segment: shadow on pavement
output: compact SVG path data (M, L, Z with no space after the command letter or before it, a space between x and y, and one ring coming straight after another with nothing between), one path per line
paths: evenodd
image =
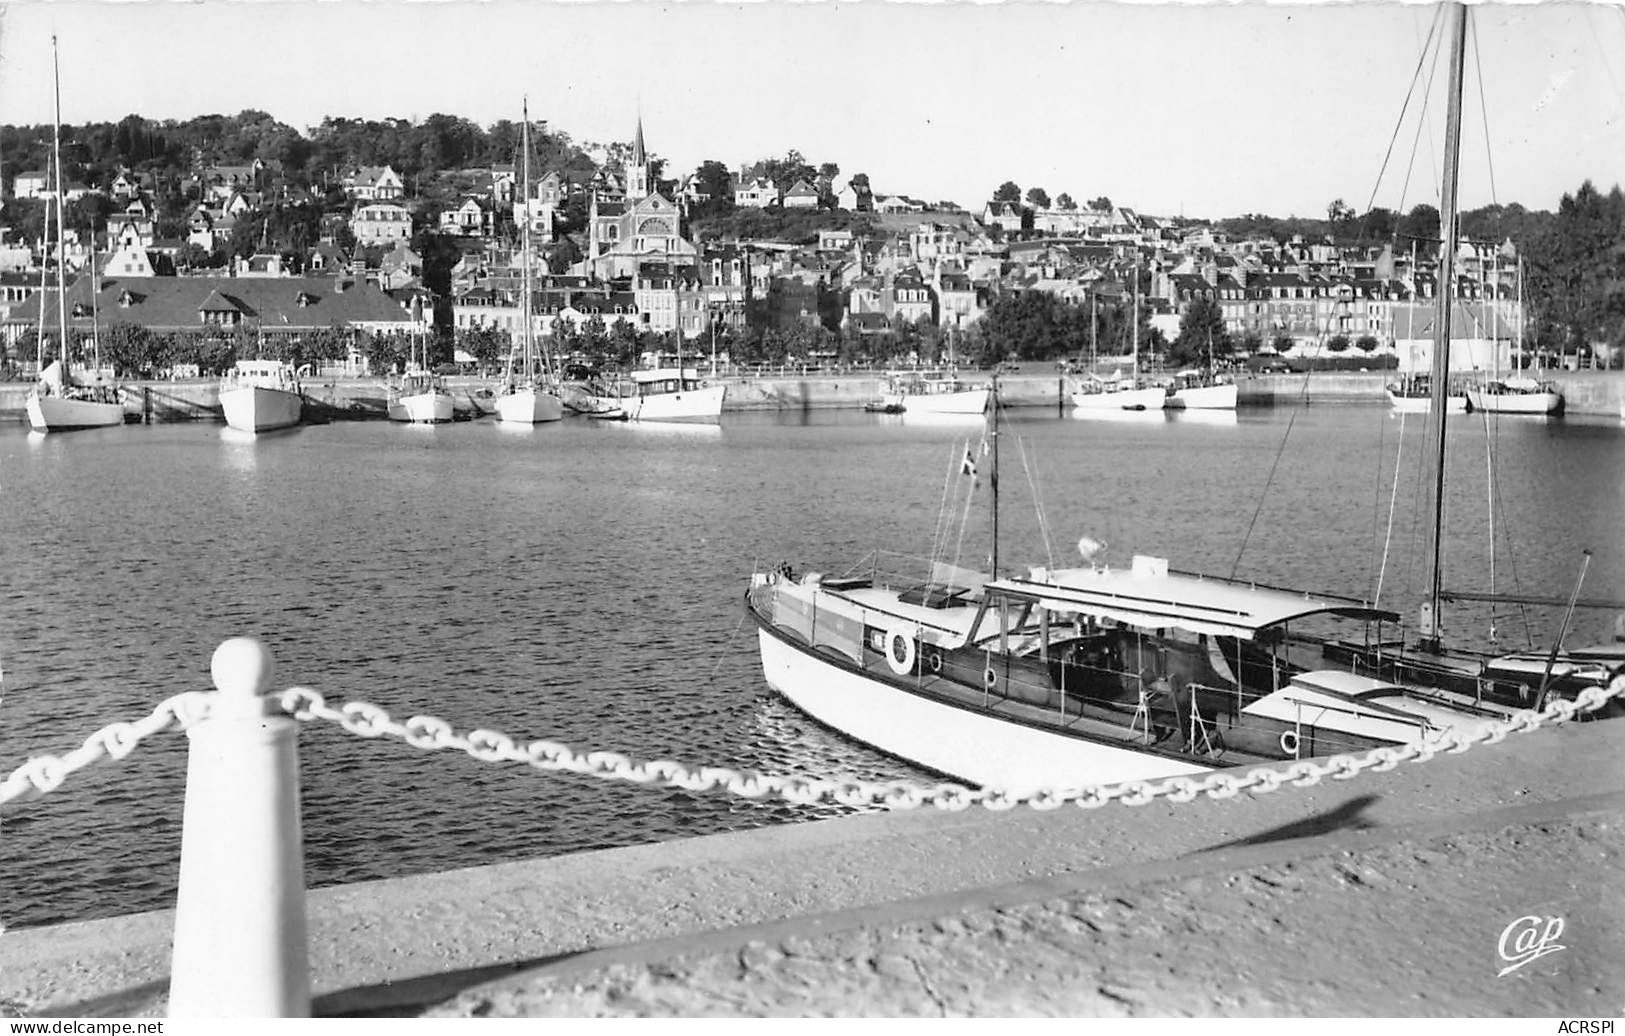
M1347 801L1335 809L1240 839L1217 844L1186 854L1186 858L1225 849L1258 845L1322 835L1341 830L1352 831L1365 830L1379 825L1362 814L1381 797L1376 795L1362 795Z
M521 972L568 960L579 955L572 952L493 965L419 976L402 980L340 990L313 998L311 1010L312 1017L410 1017L418 1015L425 1008L452 998L466 989Z

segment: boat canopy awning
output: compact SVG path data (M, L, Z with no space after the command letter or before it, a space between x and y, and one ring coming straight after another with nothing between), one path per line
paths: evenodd
M1259 631L1310 616L1325 614L1366 621L1399 621L1397 613L1367 606L1361 602L1179 572L1170 572L1161 559L1137 558L1131 569L1087 568L1045 571L1037 568L1027 577L1004 578L986 583L986 593L1031 601L1050 610L1118 621L1140 629L1179 629L1198 634L1255 638Z

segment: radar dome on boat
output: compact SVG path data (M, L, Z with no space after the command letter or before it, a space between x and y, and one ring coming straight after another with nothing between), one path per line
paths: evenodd
M1105 543L1084 535L1077 543L1077 549L1084 560L1090 561L1106 547Z

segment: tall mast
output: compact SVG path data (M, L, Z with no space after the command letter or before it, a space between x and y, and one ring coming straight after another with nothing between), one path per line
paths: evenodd
M1131 271L1134 281L1131 294L1132 304L1131 315L1133 362L1133 387L1139 389L1138 362L1138 271L1137 264Z
M57 228L58 261L57 284L59 326L59 347L64 385L69 381L69 369L67 309L65 295L65 234L64 191L60 153L60 88L56 36L52 34L53 62L54 113L53 130L53 161L55 168L55 197L58 217Z
M1513 370L1523 371L1523 314L1523 248L1519 248L1518 253L1518 338L1513 339Z
M524 379L527 384L532 382L534 377L533 336L531 302L530 248L529 237L531 217L530 206L530 161L528 98L522 99L522 197L524 204L524 215L521 239L522 280L521 303L522 338L524 363Z
M1438 276L1438 301L1432 369L1431 408L1434 431L1434 454L1433 519L1429 600L1432 629L1424 629L1424 646L1439 647L1445 464L1445 412L1447 397L1453 297L1455 293L1455 259L1459 241L1458 186L1462 92L1467 11L1463 3L1455 2L1450 9L1454 22L1450 57L1447 120L1440 218L1441 237Z
M1091 289L1091 307L1090 372L1092 376L1096 366L1097 338L1097 313L1098 293Z
M48 286L48 262L50 250L51 228L51 199L47 198L44 205L44 218L40 240L40 265L39 314L36 338L36 377L43 372L45 365L43 360L44 342L47 325L46 309Z
M990 476L990 485L992 508L992 545L990 574L992 578L998 578L999 522L999 477L998 421L999 409L998 374L996 366L992 376L989 404L991 415L991 437L992 462Z

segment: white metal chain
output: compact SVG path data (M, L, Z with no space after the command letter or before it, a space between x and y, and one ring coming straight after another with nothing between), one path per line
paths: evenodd
M1097 808L1114 801L1134 807L1164 798L1174 802L1190 802L1200 795L1223 800L1246 790L1260 795L1285 785L1310 786L1327 776L1346 780L1366 770L1387 771L1403 762L1429 759L1441 752L1461 753L1479 744L1498 744L1510 733L1531 731L1599 708L1611 698L1625 694L1625 676L1606 687L1589 688L1572 700L1556 700L1541 712L1526 710L1470 734L1448 733L1439 739L1291 764L1283 770L1258 767L1241 774L1219 770L1200 779L1185 777L1068 788L1047 788L1019 795L996 788L971 788L952 783L837 781L744 772L718 767L691 768L669 760L641 762L618 753L601 751L578 753L565 744L540 739L521 746L502 732L480 729L459 737L443 719L417 715L400 724L375 705L355 701L336 709L325 704L322 695L307 688L292 688L279 696L282 708L301 720L325 719L361 737L396 736L423 750L458 749L482 761L524 763L543 771L563 771L698 791L718 789L753 800L775 795L793 803L829 802L852 806L915 808L928 805L955 812L976 805L1000 811L1024 803L1037 810L1055 809L1070 802L1082 808Z
M21 798L42 795L55 789L72 773L102 759L121 760L130 754L143 739L175 726L185 728L207 716L212 695L207 692L186 692L164 700L147 716L137 721L112 723L91 734L78 748L62 756L42 755L32 757L9 774L0 786L0 804Z
M502 732L481 728L460 736L447 721L419 714L399 723L384 710L367 702L351 702L334 709L313 689L296 687L274 696L279 707L300 721L327 720L360 737L394 736L421 750L457 749L480 761L524 763L542 771L561 771L696 791L722 790L749 799L777 796L798 805L828 802L857 807L914 808L929 805L956 812L974 805L1001 811L1024 803L1036 810L1052 810L1071 802L1081 808L1098 808L1114 801L1134 807L1162 799L1182 804L1203 796L1224 800L1245 791L1260 795L1287 785L1305 788L1327 777L1346 780L1368 770L1383 772L1409 761L1425 761L1442 752L1461 753L1477 745L1499 743L1512 733L1525 733L1596 710L1613 698L1625 696L1625 675L1605 687L1588 688L1572 700L1558 699L1541 711L1525 710L1468 734L1449 732L1438 739L1294 763L1282 769L1218 770L1199 779L1188 777L1039 790L1024 794L945 783L925 785L907 781L875 782L758 774L719 767L691 767L669 760L640 761L609 751L578 752L559 742L539 739L522 745ZM0 783L0 803L53 790L69 774L101 758L122 759L145 737L176 724L187 726L207 716L209 694L191 692L168 699L142 721L105 726L67 756L35 756Z

